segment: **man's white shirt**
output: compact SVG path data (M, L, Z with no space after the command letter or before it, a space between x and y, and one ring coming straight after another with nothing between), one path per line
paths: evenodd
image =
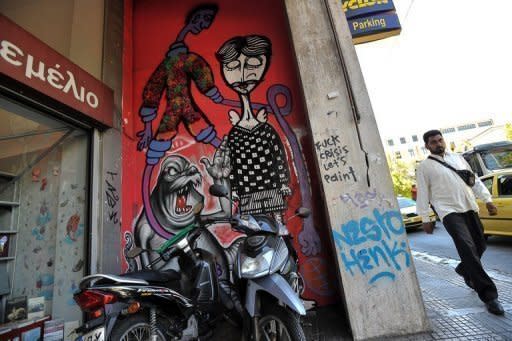
M476 212L479 211L475 196L487 203L492 201L490 193L482 182L477 178L473 187L468 186L457 173L436 161L427 158L419 164L417 171L417 212L422 218L422 222L429 222L429 204L430 202L441 220L447 215L451 213L463 213L472 210ZM445 152L444 158L440 156L431 154L431 156L445 162L458 170L466 169L472 170L463 157L458 154Z

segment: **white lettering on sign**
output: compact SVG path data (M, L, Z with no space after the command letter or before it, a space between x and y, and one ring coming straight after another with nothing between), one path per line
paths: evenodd
M46 80L44 75L45 67L44 63L40 61L38 67L38 71L34 73L33 64L33 56L31 55L27 55L27 62L26 66L25 75L27 78L31 79L32 77L33 76L38 78L44 82Z
M11 57L15 57L18 55L17 54L22 56L24 55L22 51L16 46L8 41L5 40L1 42L0 47L0 56L1 56L9 63L16 66L21 66L23 62L16 60L12 59Z
M36 78L43 82L47 83L52 87L58 89L67 94L71 91L74 98L79 101L88 105L92 108L96 109L99 105L99 100L97 95L91 91L86 90L83 86L78 87L73 73L69 71L61 72L59 63L52 67L47 67L43 61L35 61L33 55L26 54L25 75L28 79ZM0 56L7 62L17 67L22 66L24 54L20 48L7 40L3 40L0 44Z

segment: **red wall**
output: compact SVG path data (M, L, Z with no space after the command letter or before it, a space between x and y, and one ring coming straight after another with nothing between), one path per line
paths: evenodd
M336 281L334 273L336 267L332 261L329 237L325 221L324 212L314 170L312 148L309 136L298 76L283 3L273 0L248 1L220 0L215 2L219 6L219 10L211 26L198 35L189 34L185 40L189 48L207 61L213 71L215 83L225 99L239 100L237 94L225 85L221 75L221 68L214 54L225 41L235 36L256 34L268 37L272 43L272 57L270 66L263 80L251 95L251 102L266 103L266 90L274 84L283 84L291 90L293 107L286 119L300 142L311 177L314 224L321 241L320 253L304 252L298 236L303 227L300 219L292 219L287 226L294 237L294 243L299 255L301 271L306 283L305 298L312 299L321 305L336 302L338 298ZM162 60L184 24L187 13L203 1L154 0L134 1L126 0L123 115L123 211L122 228L124 232L131 232L142 208L141 189L142 173L145 166L145 153L136 149L138 140L134 134L142 129L143 125L138 115L142 100L142 91L151 74ZM185 156L198 167L203 175L203 193L208 193L208 185L211 181L199 159L203 156L211 157L215 150L212 146L196 142L181 125L169 154L177 153ZM221 137L229 132L231 125L227 114L231 107L213 103L193 86L192 93L195 101L213 124ZM300 155L293 155L289 143L274 116L269 114L269 122L279 134L284 145L290 166L292 195L289 199L286 216L292 215L296 208L302 205L296 169L292 160ZM216 200L207 197L205 211L216 208ZM159 112L161 117L166 101L162 99ZM153 183L157 176L155 171Z

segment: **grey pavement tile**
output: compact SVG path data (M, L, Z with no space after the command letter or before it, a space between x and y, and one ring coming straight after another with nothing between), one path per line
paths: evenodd
M415 259L418 279L421 287L426 309L433 328L432 337L436 340L512 340L512 313L506 313L504 317L493 316L485 311L485 307L473 290L467 288L461 277L456 274L452 267L439 264L434 264L421 260ZM512 296L512 282L495 279L502 303L509 303Z
M489 314L475 292L467 287L460 276L454 272L453 267L443 264L435 264L419 259L415 259L416 270L427 314L432 327L432 332L428 333L398 337L390 337L382 340L405 341L459 340L483 340L512 341L512 280L495 280L500 296L500 301L508 307L505 315L501 317ZM308 341L339 341L352 340L347 320L341 313L343 309L337 306L331 306L309 311L307 316L303 320L303 325ZM221 327L214 340L224 341L239 340L238 335L233 330L229 331Z

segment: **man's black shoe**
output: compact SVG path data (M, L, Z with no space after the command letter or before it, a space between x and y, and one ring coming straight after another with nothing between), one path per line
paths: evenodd
M502 315L504 314L504 310L502 306L497 299L493 299L493 300L486 302L486 307L489 312L496 315Z

